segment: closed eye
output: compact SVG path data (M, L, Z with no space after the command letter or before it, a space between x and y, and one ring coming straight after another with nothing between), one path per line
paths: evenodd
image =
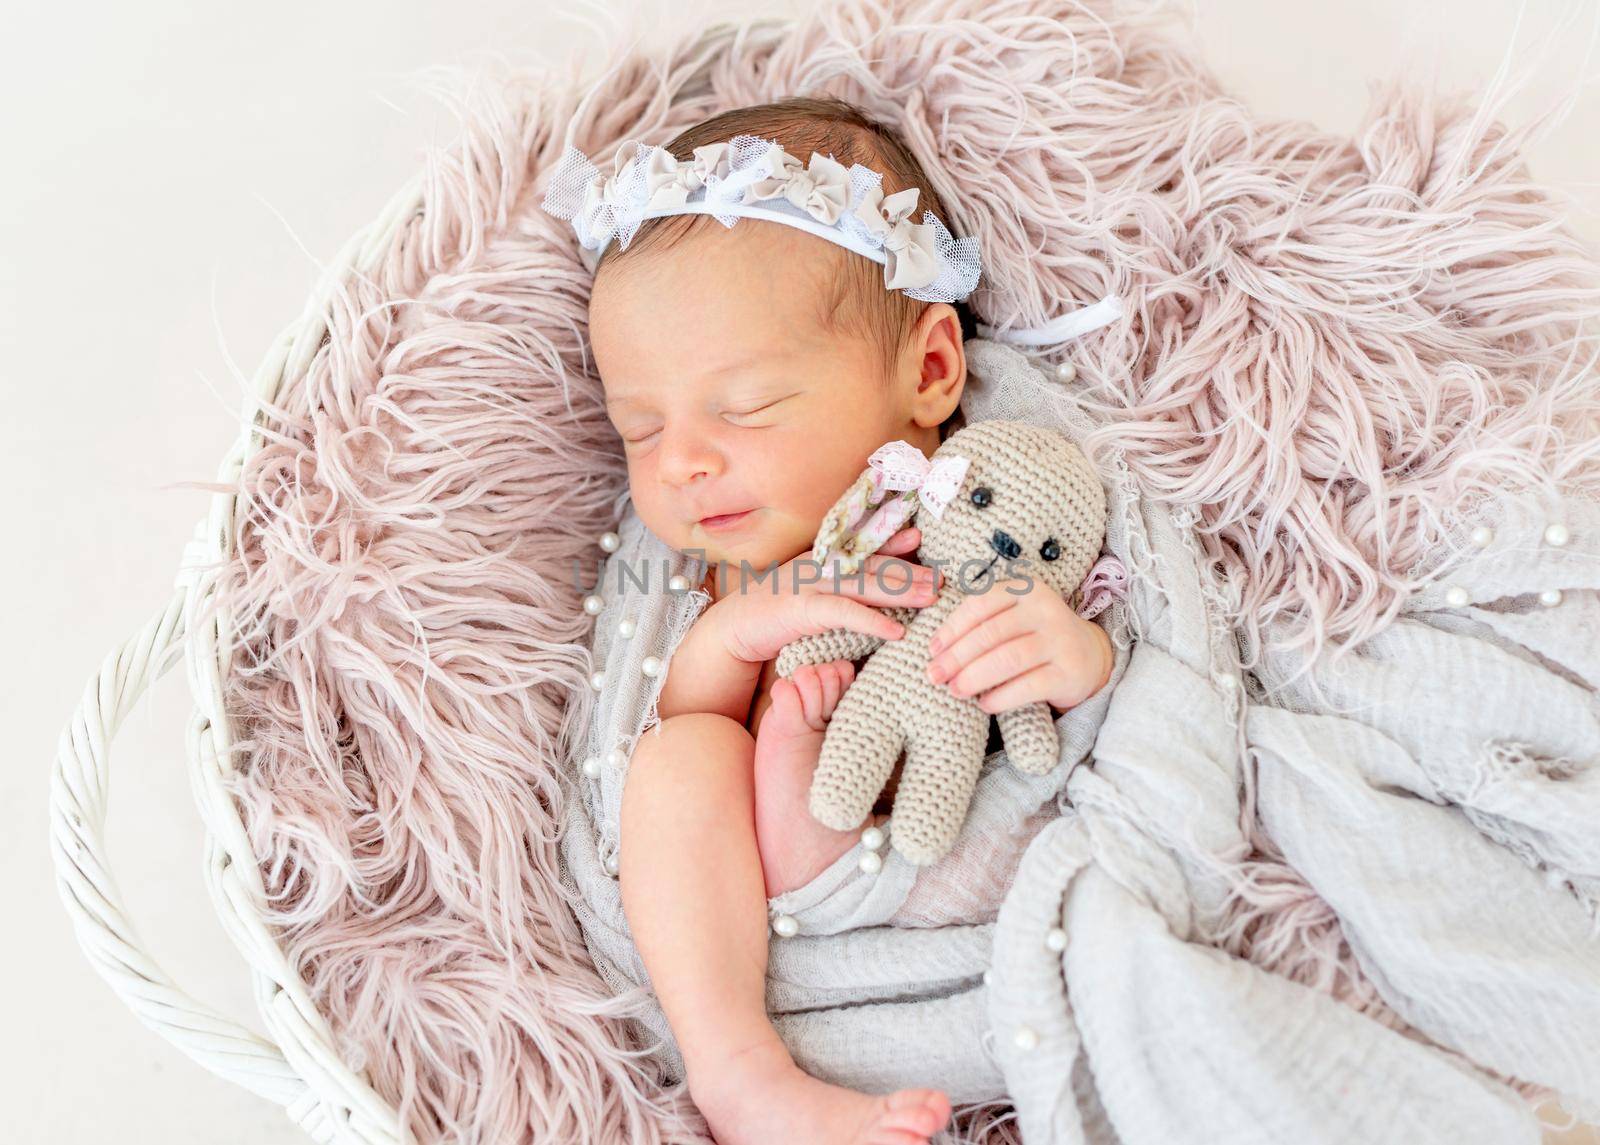
M752 416L770 409L796 395L791 394L749 409L736 411L728 411L724 416L735 418Z

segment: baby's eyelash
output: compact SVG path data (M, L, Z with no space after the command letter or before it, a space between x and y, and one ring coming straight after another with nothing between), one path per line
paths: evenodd
M770 408L783 399L778 399L754 408L746 410L731 410L726 412L731 416L749 416L763 411Z
M767 410L795 395L790 394L767 402L760 406L745 410L726 410L724 416L733 417L740 417L751 416ZM626 444L642 444L657 435L661 431L658 429L639 437L623 437Z

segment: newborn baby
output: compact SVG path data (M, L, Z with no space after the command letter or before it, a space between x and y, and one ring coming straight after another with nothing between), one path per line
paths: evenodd
M621 810L620 887L629 928L682 1053L690 1092L720 1143L927 1142L951 1117L948 1095L930 1088L871 1095L824 1083L799 1069L766 1014L767 897L809 882L884 817L888 797L856 830L834 831L811 819L806 796L827 722L857 666L840 660L777 679L773 664L780 648L801 635L843 628L898 640L905 629L881 609L926 606L936 599L937 572L906 560L920 542L916 529L903 529L864 563L865 577L840 579L802 570L824 515L883 443L903 438L930 456L955 427L966 374L962 307L915 299L888 284L886 265L803 229L749 216L726 228L714 218L682 214L646 221L624 250L613 242L598 265L589 307L589 333L610 419L624 442L632 502L643 523L668 546L705 554L710 603L676 648L658 694L659 727L640 739L629 762ZM1109 639L1054 592L989 592L968 599L941 630L931 677L993 712L1043 699L1059 713L1104 687L1113 665ZM944 214L923 171L895 138L838 101L797 100L731 112L693 128L666 146L676 157L745 132L777 140L794 156L819 153L880 171L885 195L917 186L922 207Z

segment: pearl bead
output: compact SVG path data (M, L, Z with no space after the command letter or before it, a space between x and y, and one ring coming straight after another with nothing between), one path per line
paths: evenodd
M985 986L988 986L992 984L992 975L990 969L985 969L982 974L982 981Z
M599 541L600 547L605 551L609 553L614 553L619 549L621 540L620 535L614 531L608 531L602 535Z
M796 935L799 929L797 921L793 917L786 914L781 914L772 919L772 930L777 934L784 937L790 937Z
M1562 601L1563 597L1562 591L1555 589L1543 590L1539 595L1540 602L1543 606L1552 607L1559 605Z
M668 582L668 589L674 592L685 592L689 587L689 583L686 577L679 575L673 575Z
M1062 383L1070 383L1076 378L1076 366L1069 360L1064 360L1055 365L1055 378Z
M1465 588L1460 586L1452 586L1445 592L1445 600L1451 607L1464 607L1469 601L1469 594Z
M618 855L612 854L605 859L603 865L608 875L615 877L619 874L620 868L620 860Z
M602 690L604 686L605 675L603 670L597 670L590 675L589 679L591 687L596 691Z
M1546 527L1544 531L1544 539L1550 546L1559 547L1566 545L1570 537L1567 527L1557 522Z
M620 620L617 626L617 631L620 636L625 639L631 638L635 633L637 629L636 622L631 618L625 618Z
M1484 548L1491 544L1494 538L1494 532L1490 527L1481 525L1473 529L1470 535L1471 542L1478 548Z
M1055 927L1048 932L1045 939L1045 946L1053 952L1060 952L1065 950L1067 943L1067 934L1063 928Z
M606 754L606 764L613 770L619 770L625 765L627 758L625 754L618 748L613 748Z
M647 677L653 678L659 675L662 669L662 662L658 657L652 656L647 656L641 661L640 668L641 672Z
M601 772L600 760L596 757L590 756L583 761L582 768L584 774L591 778L598 777Z
M884 832L878 826L870 826L861 833L861 842L863 846L872 851L877 851L882 847L885 841Z
M1038 1034L1029 1026L1019 1026L1014 1035L1014 1042L1017 1047L1024 1050L1032 1050L1038 1045L1039 1039Z
M876 852L868 852L861 857L858 864L860 871L869 874L876 874L882 869L883 860Z
M597 615L605 608L605 602L603 598L598 595L592 594L585 597L583 604L584 611L591 616Z

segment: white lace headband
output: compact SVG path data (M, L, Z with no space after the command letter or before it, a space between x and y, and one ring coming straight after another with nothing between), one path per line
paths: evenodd
M775 141L741 133L727 142L696 147L690 160L679 161L667 149L630 139L616 151L616 174L608 179L578 148L566 148L545 195L543 209L558 217L571 219L592 268L613 237L625 249L644 219L678 214L709 213L729 228L741 217L760 218L793 226L842 245L884 265L884 285L924 301L963 301L977 284L981 267L977 238L954 238L933 212L924 209L920 223L913 220L920 189L912 188L884 197L879 173L858 163L848 167L815 151L804 165Z
M884 266L884 286L925 302L964 301L976 286L982 270L977 237L955 238L932 211L924 209L921 223L912 220L920 192L914 187L884 197L881 174L860 164L844 165L815 151L804 165L776 141L742 133L727 141L695 147L691 159L679 161L668 149L629 139L615 153L615 174L608 178L580 149L568 144L556 166L542 202L544 211L573 223L585 264L593 271L613 238L625 249L645 219L672 215L711 214L729 228L741 217L764 219L795 227L850 249ZM1122 314L1117 298L1109 295L1093 305L1063 316L1040 328L1001 331L979 324L979 333L1000 340L1036 344L1058 342L1104 325Z

